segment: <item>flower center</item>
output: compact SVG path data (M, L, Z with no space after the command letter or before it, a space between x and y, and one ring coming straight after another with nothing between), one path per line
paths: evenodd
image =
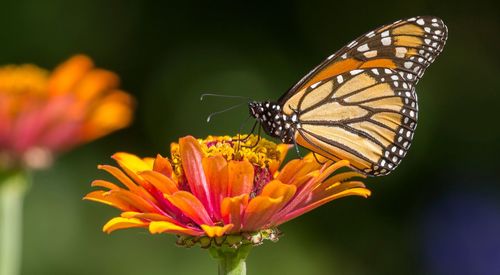
M238 136L209 136L205 139L198 139L201 149L206 157L220 156L224 157L228 162L233 160L240 161L244 160L250 162L254 168L254 187L250 196L253 197L259 194L262 189L273 177L270 167L275 164L280 162L282 152L278 149L278 145L273 142L254 135L242 135ZM188 185L185 181L184 173L182 167L179 151L179 144L173 143L171 147L171 158L173 167L182 189Z

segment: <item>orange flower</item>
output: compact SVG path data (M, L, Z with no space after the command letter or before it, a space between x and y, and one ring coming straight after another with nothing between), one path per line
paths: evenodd
M171 160L159 155L155 158L142 158L126 153L116 153L113 157L122 169L107 165L100 165L98 169L103 169L119 180L122 186L103 180L96 180L91 185L107 189L90 192L84 199L100 202L117 208L122 211L121 215L110 220L104 225L103 230L108 233L118 229L137 227L148 228L151 233L170 233L179 235L179 243L189 246L199 241L204 246L209 246L212 241L218 244L225 242L241 243L247 241L256 244L264 238L272 239L276 237L275 227L332 200L349 195L369 196L370 192L360 181L348 181L354 177L363 177L359 173L348 171L331 175L339 169L348 166L349 162L344 160L335 162L326 159L324 164L319 164L312 155L290 161L278 172L288 149L288 145L278 145L263 139L256 146L250 147L258 140L254 135L241 142L229 137L210 137L200 141L188 135L171 145ZM235 236L243 236L243 238L231 238Z
M68 149L74 146L100 137L120 128L127 126L131 122L133 101L130 95L118 89L119 79L117 75L112 72L94 67L92 60L83 55L77 55L60 65L51 73L33 65L11 65L0 67L0 167L6 167L22 165L37 168L47 165L53 153Z

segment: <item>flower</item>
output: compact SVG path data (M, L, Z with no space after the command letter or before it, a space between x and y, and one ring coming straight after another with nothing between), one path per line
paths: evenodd
M131 121L133 100L130 95L118 89L119 79L117 75L109 71L94 67L92 60L88 57L83 55L76 55L60 65L52 73L34 65L9 65L0 67L0 167L5 169L20 166L26 166L32 168L41 168L49 164L53 154L69 149L79 144L93 140L128 125Z
M128 153L115 153L112 158L116 160L121 169L106 164L97 167L108 172L121 182L122 186L103 180L95 180L91 186L107 189L90 192L84 199L103 203L117 208L122 211L121 215L110 220L103 226L103 231L109 233L118 229L138 227L148 228L150 233L170 233L179 235L178 244L190 246L198 242L205 247L231 242L231 246L246 242L258 244L264 239L276 239L278 232L276 227L290 220L332 200L342 197L352 195L367 197L370 193L361 182L349 180L354 177L364 177L357 172L347 171L330 176L340 168L348 167L349 162L345 160L334 162L330 160L322 159L326 163L320 164L311 153L302 159L291 160L282 169L278 170L286 155L289 145L274 143L251 135L242 140L226 136L202 139L186 136L171 145L171 158L167 159L158 154L155 158L141 158Z

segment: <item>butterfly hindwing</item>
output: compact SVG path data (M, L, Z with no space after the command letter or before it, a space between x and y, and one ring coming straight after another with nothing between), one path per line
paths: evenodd
M395 169L407 152L412 140L418 114L418 109L416 95L412 86L394 70L386 68L370 68L353 70L322 81L314 87L309 87L298 102L297 106L290 106L298 111L300 124L296 132L296 141L301 145L331 159L348 159L353 167L367 174L374 175L384 175Z

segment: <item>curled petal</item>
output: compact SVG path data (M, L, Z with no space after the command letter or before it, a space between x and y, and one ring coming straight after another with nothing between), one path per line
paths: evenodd
M149 223L149 229L150 233L155 234L165 233L182 234L197 236L203 235L203 232L192 229L174 224L166 221L154 221Z
M136 218L115 217L106 223L103 227L103 231L109 234L110 233L116 230L121 229L129 228L142 227L147 227L149 223Z
M218 237L222 236L227 232L233 227L233 224L227 224L223 226L217 226L201 225L201 227L204 231L208 237Z

